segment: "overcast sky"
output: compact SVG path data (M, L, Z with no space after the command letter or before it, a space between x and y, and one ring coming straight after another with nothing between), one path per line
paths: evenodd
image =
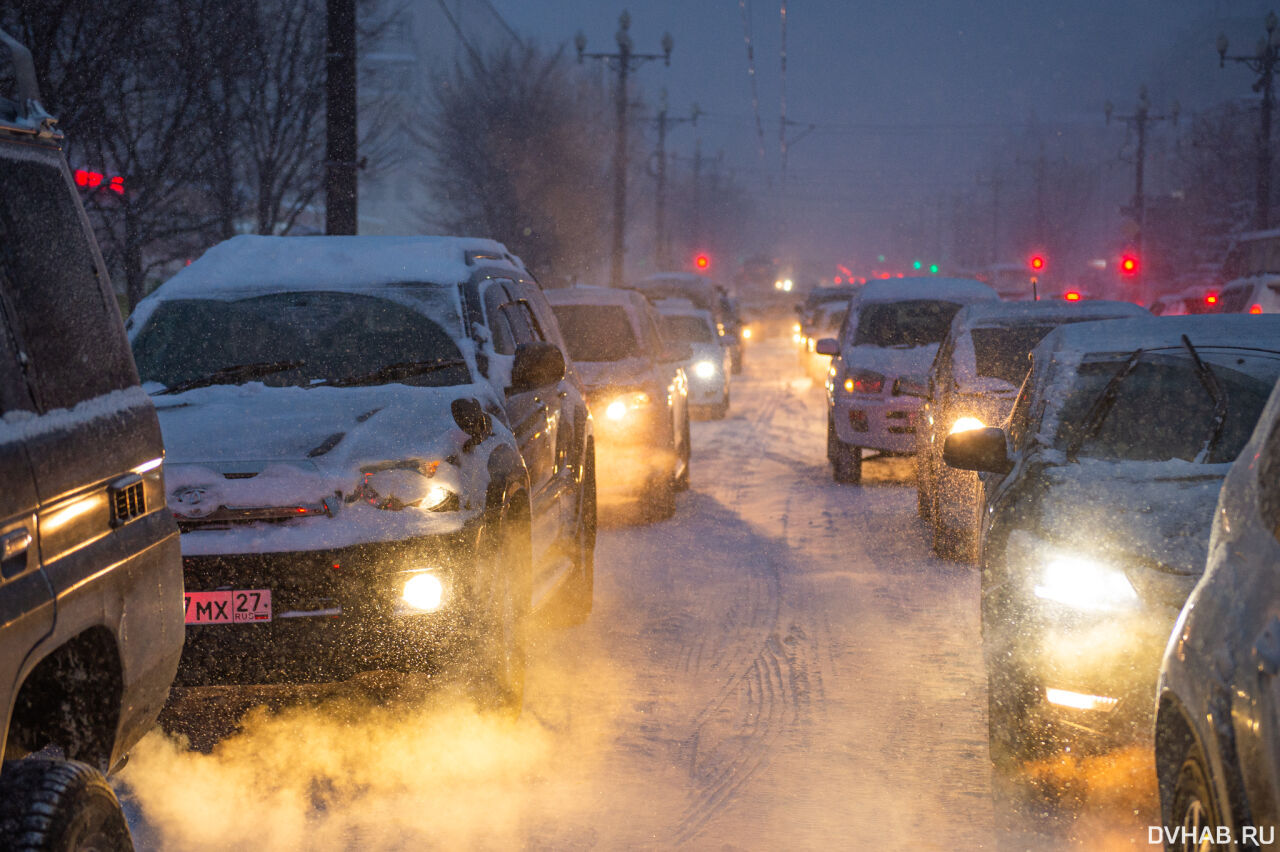
M793 207L838 224L805 229L819 241L845 239L849 222L899 221L931 198L973 191L977 175L1032 122L1063 129L1061 156L1083 159L1123 144L1123 127L1103 125L1103 104L1110 98L1121 112L1132 107L1140 84L1149 84L1156 109L1179 99L1185 114L1230 97L1250 97L1251 74L1240 65L1219 70L1213 41L1223 28L1232 36L1232 50L1251 53L1270 4L1249 0L1076 0L1051 4L1008 0L788 0L786 101L788 119L819 126L791 148L788 180ZM762 195L777 184L781 85L778 0L745 0L753 41L765 155L760 157L747 65L742 4L737 0L629 0L635 50L656 52L664 30L676 40L670 69L653 62L638 73L650 99L665 85L675 114L697 102L708 114L700 127L705 151L724 150L727 163ZM588 0L491 0L516 30L547 46L568 43L579 28L588 36L588 50L612 50L621 5ZM672 145L691 147L691 130L672 135ZM1162 179L1156 162L1153 180Z

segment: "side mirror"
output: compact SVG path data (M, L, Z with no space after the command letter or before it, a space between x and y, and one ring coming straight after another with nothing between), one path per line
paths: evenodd
M512 371L511 392L523 392L559 382L565 376L566 366L563 355L557 346L547 342L540 341L517 344Z
M993 426L954 433L946 437L943 449L943 460L948 466L963 470L1004 474L1009 472L1014 466L1008 456L1006 436L1002 429Z
M492 433L492 417L484 411L479 401L472 397L454 399L451 404L451 414L456 425L469 437L463 448L464 452L469 452L471 448L480 443Z
M839 343L835 338L821 338L816 342L814 351L818 354L828 356L836 356L840 354Z
M893 390L894 395L910 396L925 399L929 398L929 390L927 381L924 376L900 376L894 383Z
M665 345L664 360L668 362L681 362L689 360L693 357L693 350L691 345L686 342L670 342Z

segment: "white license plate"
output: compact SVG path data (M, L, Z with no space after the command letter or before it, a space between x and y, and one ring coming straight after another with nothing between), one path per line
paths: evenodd
M266 622L272 621L271 591L267 589L249 590L227 590L186 592L184 597L186 625L227 624Z

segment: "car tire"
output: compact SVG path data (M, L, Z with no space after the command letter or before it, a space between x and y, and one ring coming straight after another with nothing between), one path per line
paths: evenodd
M1227 848L1212 841L1212 836L1216 834L1216 827L1223 824L1221 811L1215 800L1204 758L1199 745L1190 738L1173 790L1169 828L1177 833L1182 842L1177 844L1171 844L1166 836L1165 852L1182 852L1186 850L1203 850L1203 846L1187 846L1191 837L1199 837L1205 827L1210 827L1210 851L1218 852Z
M80 761L27 759L5 763L0 778L0 847L28 852L92 849L108 852L125 852L134 848L124 814L118 800L104 776L96 769Z
M585 460L582 490L579 502L579 516L575 540L574 573L565 594L564 620L569 625L581 624L586 621L592 611L594 591L594 553L597 529L597 512L594 453L592 449Z
M478 629L474 638L475 672L471 684L475 698L482 709L518 716L523 705L527 642L531 604L531 547L529 522L523 511L509 506L494 525L497 529L481 543L484 566L480 573L487 582L487 599L478 602Z
M932 509L932 493L925 488L925 477L918 472L916 485L917 495L917 510L918 516L926 522L930 522L933 516Z
M994 768L1004 774L1013 774L1027 762L1044 757L1053 750L1034 712L1039 687L1010 666L995 665L988 659L988 720L990 757Z
M861 448L844 443L836 435L833 423L829 422L828 439L828 456L831 464L833 479L836 483L847 484L861 484L862 464Z
M682 454L683 466L681 474L675 479L675 490L679 492L687 491L690 487L691 473L691 436L690 421L687 413L683 423L683 444L684 448Z

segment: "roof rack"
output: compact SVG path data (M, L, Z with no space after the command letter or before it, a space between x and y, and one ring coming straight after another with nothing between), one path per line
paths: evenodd
M15 108L11 116L0 113L0 125L7 129L48 138L61 138L61 134L54 128L57 119L48 113L41 104L38 85L31 53L27 47L15 39L4 30L0 28L0 44L8 51L17 87Z

